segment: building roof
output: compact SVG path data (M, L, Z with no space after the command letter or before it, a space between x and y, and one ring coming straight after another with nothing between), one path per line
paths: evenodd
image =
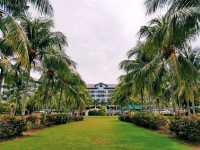
M116 84L107 84L100 82L101 83L93 84L87 84L87 88L92 89L92 88L96 88L96 86L101 85L101 84L107 86L104 88L115 88L116 86Z

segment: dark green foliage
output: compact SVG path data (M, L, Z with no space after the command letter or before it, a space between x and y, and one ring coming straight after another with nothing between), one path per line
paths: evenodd
M159 115L151 113L136 113L133 117L133 122L137 125L145 127L145 128L154 129L156 130L162 128L160 127L164 127L167 123L167 120L161 115Z
M20 120L12 119L13 120L2 122L4 121L0 122L0 139L7 139L13 137L19 136L22 135L23 131L27 130L26 129L26 122L24 120Z
M196 108L196 113L200 113L200 108L198 108L200 107Z
M90 111L89 111L88 115L91 116L106 116L106 112L102 110L92 110Z
M119 120L127 122L133 122L133 116L129 115L121 115L120 117L119 115Z
M174 133L180 138L186 140L193 141L191 142L200 141L200 120L199 118L189 117L178 117L171 121L170 128L170 130Z
M167 125L168 121L161 115L159 115L151 113L144 113L138 112L140 113L135 113L134 115L130 116L131 115L124 116L120 116L120 120L128 122L131 122L139 126L140 126L150 129L157 130Z
M70 116L66 114L49 114L44 118L46 118L45 121L45 126L49 126L54 125L64 124L68 122L75 121L82 121L84 119L83 116ZM44 120L43 116L42 119L43 120Z
M9 112L10 109L9 104L5 103L1 103L0 101L0 114Z
M52 115L47 115L46 118L46 124L47 126L51 125L64 124L68 121L70 120L68 116L65 114L50 114Z

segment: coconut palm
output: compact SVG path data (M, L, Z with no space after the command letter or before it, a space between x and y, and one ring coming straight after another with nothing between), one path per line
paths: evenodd
M25 32L29 42L28 48L29 58L30 63L36 64L35 63L34 61L37 61L42 59L43 55L45 55L51 48L56 46L57 49L63 49L64 46L67 46L67 41L65 36L60 32L53 32L51 31L54 26L53 21L54 20L48 19L32 19L34 20L25 17L21 18L21 24Z
M199 15L200 2L197 0L154 0L146 0L145 4L147 9L147 14L151 14L156 12L156 11L160 9L162 10L163 9L167 10L165 14L165 17L168 18L169 25L174 28L174 30L181 27L183 32L188 33L190 32L190 37L194 38L195 37L198 35L199 29L199 25L200 13ZM189 35L185 36L188 37L188 36ZM180 36L179 36L180 38L182 37Z
M124 60L120 65L121 69L125 70L126 74L126 81L128 81L132 82L133 88L134 86L133 91L136 93L133 95L140 95L142 105L143 103L144 105L144 93L148 88L149 100L154 92L152 91L158 91L158 82L162 77L163 67L163 63L164 62L160 61L160 55L158 55L147 53L146 45L142 44L143 43L138 43L137 46L128 52L128 60Z
M188 49L188 50L178 56L179 64L181 72L181 80L179 88L179 96L185 95L183 96L189 101L187 101L187 105L188 113L190 113L190 103L192 103L193 112L195 115L195 95L197 92L199 88L199 53L196 51Z
M130 97L134 94L132 93L133 91L133 82L129 81L126 80L126 76L125 75L120 77L120 82L114 91L112 95L112 99L114 102L116 104L121 106L121 109L123 106L127 106L130 101Z
M10 56L17 58L17 63L21 65L25 65L27 67L29 64L29 60L28 53L30 53L29 44L28 40L20 24L14 17L17 16L24 15L26 11L27 11L29 7L28 5L30 4L36 9L43 14L47 14L50 15L53 13L53 9L51 5L48 0L39 0L41 1L35 0L30 0L26 1L22 0L1 0L0 3L1 9L2 9L1 13L0 22L0 29L2 33L1 40L0 38L1 58L1 62L5 62L5 60L8 60L7 57ZM5 68L1 65L1 75L0 84L2 83L3 77L3 72L5 72Z
M66 84L66 88L64 90L64 95L65 99L64 103L70 107L70 110L73 112L77 111L76 110L81 112L85 107L86 106L88 105L90 100L89 95L87 90L86 85L82 80L78 74L71 74L71 78L69 78L68 82Z
M12 67L11 61L12 63L14 62L20 66L23 69L27 70L28 73L30 67L29 64L28 47L28 43L29 43L25 33L24 34L23 30L20 25L13 17L10 16L0 17L0 29L2 33L2 35L0 39L1 58L0 59L1 66L0 67L1 71L0 80L0 85L2 88L2 83L6 74L12 69L11 65Z
M34 8L40 12L42 14L52 15L53 13L53 8L49 1L50 0L0 0L0 4L2 11L0 12L6 14L8 13L13 15L14 16L24 15L28 10L30 6Z

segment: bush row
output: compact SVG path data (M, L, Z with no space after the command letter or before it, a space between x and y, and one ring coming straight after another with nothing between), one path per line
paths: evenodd
M141 112L143 113L135 113L134 115L130 115L120 116L120 120L128 122L131 122L139 126L140 126L150 129L157 130L161 128L166 126L168 122L165 118L161 115L150 113L145 113Z
M176 133L176 136L182 139L187 140L193 142L195 142L200 141L200 119L195 117L176 117L175 119L171 121L170 126L170 131L172 131L175 135Z
M99 110L100 111L96 110L92 110L88 112L88 115L91 116L106 116L106 112Z
M196 142L200 141L200 118L196 117L175 117L171 119L168 120L164 117L163 116L152 113L136 113L133 115L123 115L118 118L121 119L119 120L133 123L139 126L145 127L145 128L157 130L164 127L168 129L167 126L173 135L174 134L179 138L190 141L191 142ZM166 125L169 124L169 126Z
M44 125L48 126L53 125L65 124L65 123L73 121L82 121L84 119L83 116L71 116L64 114L49 114L51 115L47 115L46 114L46 118L43 118L44 116L41 118L44 123L44 120L42 119L45 119L45 121Z
M10 121L0 122L0 139L7 139L13 137L19 136L22 135L23 131L27 130L26 129L26 122L24 120L20 120L12 119Z
M24 131L29 130L35 128L47 127L53 125L65 124L65 123L73 121L80 121L84 119L83 116L70 116L66 114L46 114L48 115L43 114L40 116L30 116L22 118L10 118L8 117L4 120L0 121L0 140L5 139L6 139L22 135Z

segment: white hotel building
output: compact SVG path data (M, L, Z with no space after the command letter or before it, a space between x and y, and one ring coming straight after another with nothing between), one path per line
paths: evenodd
M88 84L87 87L90 94L93 100L96 104L108 103L111 98L111 95L116 86L115 84L109 84L100 83L96 84Z

